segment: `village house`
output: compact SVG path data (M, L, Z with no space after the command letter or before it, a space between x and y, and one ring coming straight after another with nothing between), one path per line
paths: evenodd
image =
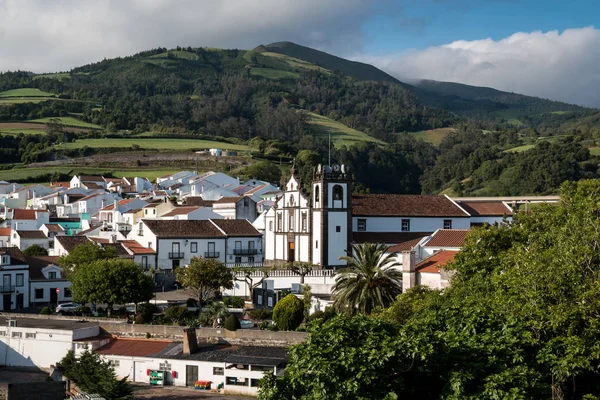
M72 301L72 297L70 289L72 283L67 280L62 269L58 264L58 257L46 256L38 256L34 257L25 257L29 268L29 295L30 293L29 303L33 306L55 306L61 302Z
M0 274L2 277L2 284L0 287L0 292L2 296L2 302L0 302L0 311L9 311L15 309L21 309L25 307L29 307L29 271L27 261L21 251L16 247L5 247L0 249Z
M218 200L213 203L213 212L218 214L227 219L246 219L253 222L258 216L257 211L256 200L248 196L237 196L235 197L224 197Z
M212 207L188 206L179 206L171 209L166 213L161 216L160 219L165 220L199 220L216 219L220 219L224 218L224 217L212 211Z

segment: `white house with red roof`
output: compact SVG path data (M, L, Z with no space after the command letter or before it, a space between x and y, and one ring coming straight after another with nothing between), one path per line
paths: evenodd
M138 198L120 200L114 199L113 203L101 208L98 213L98 219L101 224L106 227L110 227L112 230L125 231L130 231L134 222L131 215L126 213L133 209L141 209L148 204L147 202Z
M168 220L196 220L219 219L223 219L224 217L214 212L211 207L191 206L178 206L173 208L172 208L167 212L161 215L159 219Z

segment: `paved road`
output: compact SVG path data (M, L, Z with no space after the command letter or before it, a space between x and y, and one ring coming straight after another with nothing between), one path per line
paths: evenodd
M201 399L214 400L246 400L254 398L250 397L235 395L227 395L197 390L193 389L194 388L169 386L163 387L154 387L144 384L137 384L134 385L134 399L141 399L164 400L174 399L183 400Z

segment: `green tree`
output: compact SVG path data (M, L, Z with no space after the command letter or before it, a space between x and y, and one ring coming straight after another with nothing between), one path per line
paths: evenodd
M304 284L302 292L303 296L304 312L304 317L305 321L307 321L310 315L310 310L312 306L312 294L310 285L306 284Z
M228 268L221 262L215 259L208 259L196 257L191 260L190 265L177 271L177 277L182 286L193 293L200 303L208 299L210 292L218 291L222 288L229 289L233 288L234 275L232 270Z
M89 393L97 393L106 399L125 400L133 399L133 390L127 381L127 377L121 379L117 379L114 369L108 362L102 360L99 355L87 350L78 358L75 357L73 350L69 350L66 356L58 363L58 367L66 377L74 382L83 390Z
M378 307L387 308L401 292L402 273L397 267L396 254L389 252L389 247L382 244L365 243L358 245L354 245L352 255L344 256L339 259L346 261L347 265L337 276L332 291L335 310L349 314L361 313L369 314Z
M209 324L214 328L218 328L220 324L221 324L225 321L229 314L228 309L224 303L218 302L213 302L203 309L200 318L205 321Z
M225 324L225 329L229 330L230 331L235 331L242 328L239 319L234 315L232 314L226 319Z
M90 242L76 246L69 254L59 257L58 262L68 273L78 266L93 262L94 261L114 258L118 257L114 248L110 247L105 248L94 243Z
M30 246L23 251L24 256L47 256L48 254L48 250L43 247L39 245L35 244Z
M119 259L105 259L96 261L76 267L73 272L69 275L69 279L72 283L72 294L75 301L106 304L109 317L114 304L139 303L149 301L153 295L153 283L151 278L142 272L138 266L130 261Z
M275 306L273 312L273 320L279 330L289 330L287 331L295 330L301 324L304 317L304 303L293 294L289 294L279 301Z
M248 176L249 178L261 180L277 185L280 181L282 172L280 168L276 165L270 162L266 161L259 161L249 166L244 169L244 174Z

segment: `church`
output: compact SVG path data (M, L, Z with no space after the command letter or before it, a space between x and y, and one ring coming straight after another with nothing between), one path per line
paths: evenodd
M444 195L353 194L351 176L345 166L335 164L331 166L317 166L311 183L302 182L295 166L291 170L291 176L281 195L265 216L264 235L264 265L280 265L290 262L306 262L325 268L343 267L346 263L339 259L350 251L353 244L369 242L394 245L415 243L439 230L466 229L482 223L500 223L505 218L512 215L512 210L506 203L497 201L489 202L481 201L457 202ZM310 194L306 189L306 183L311 185Z

